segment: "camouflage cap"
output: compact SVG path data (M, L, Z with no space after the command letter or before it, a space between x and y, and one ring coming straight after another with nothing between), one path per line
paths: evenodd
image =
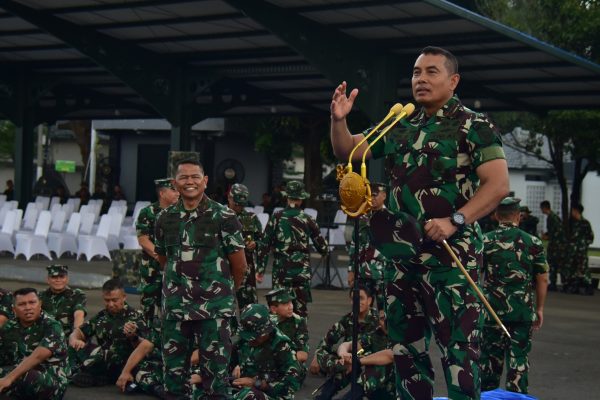
M293 180L287 183L284 191L281 191L282 195L286 196L291 199L305 199L309 197L309 195L304 189L304 185L302 182Z
M270 305L273 303L284 304L289 302L296 298L295 297L294 293L285 288L277 288L279 289L274 289L268 292L265 296L268 304Z
M257 339L264 335L268 334L273 331L274 327L270 320L269 311L265 305L259 304L249 304L241 311L240 318L240 329L239 334L241 338L249 342Z
M68 266L66 265L58 264L54 264L46 267L48 274L48 276L55 277L55 276L68 275Z
M497 208L498 210L505 211L519 211L520 207L519 202L520 204L521 199L509 196L502 199L500 203Z
M154 181L156 188L166 188L170 189L175 190L175 189L172 184L172 179L170 178L161 178L163 179L158 179L154 180Z
M248 202L249 192L248 188L246 186L242 184L236 183L231 188L230 193L235 203L241 206L245 206Z
M372 182L370 183L371 189L371 193L372 195L376 195L381 191L386 192L387 190L387 185L383 183L379 182Z
M408 260L419 253L423 240L423 228L414 217L406 213L398 211L394 213L388 209L383 209L373 213L370 220L369 233L372 242L376 249L380 251L388 260L397 261Z

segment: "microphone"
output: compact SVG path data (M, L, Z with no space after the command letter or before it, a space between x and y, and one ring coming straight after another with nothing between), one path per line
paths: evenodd
M401 113L403 109L402 104L396 102L390 109L390 110L384 119L379 122L357 145L353 148L349 156L347 167L347 172L352 172L352 158L355 151L376 132L385 123L391 118ZM364 160L361 166L361 174L363 178L366 178L366 168Z
M412 103L408 103L402 110L386 128L368 145L367 149L363 152L361 168L365 165L365 161L368 150L378 141L402 119L406 117L411 115L414 111L415 107Z

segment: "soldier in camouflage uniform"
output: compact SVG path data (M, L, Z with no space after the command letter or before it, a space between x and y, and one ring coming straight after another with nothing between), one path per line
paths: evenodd
M78 289L73 289L68 286L68 266L64 265L55 264L47 267L49 288L39 294L42 304L42 308L44 312L61 322L65 337L68 337L74 328L78 328L83 324L86 313L86 297L84 292Z
M309 371L313 374L324 374L329 376L328 380L320 387L319 392L314 398L317 400L323 400L330 399L338 392L350 383L350 378L348 374L347 368L344 364L344 360L340 358L334 348L338 343L351 341L353 329L352 314L351 312L344 316L329 329L325 336L319 343L315 352L315 357L311 363ZM379 324L377 312L372 307L373 298L369 288L359 285L360 302L359 303L359 320L358 332L359 336L366 336L374 334ZM352 296L352 291L350 291L350 299Z
M11 292L7 290L0 288L0 327L2 327L8 320L12 319L14 315L12 310L13 304L13 298Z
M140 279L139 290L141 293L140 304L145 318L149 324L158 313L161 304L162 272L158 260L158 256L155 250L155 224L157 215L164 209L173 204L179 199L179 193L173 186L170 178L164 179L158 179L154 181L157 190L158 200L141 210L136 221L136 226L138 241L142 249L142 259L140 267Z
M571 229L571 237L569 247L571 254L567 267L568 271L566 274L563 290L573 293L579 293L582 288L585 294L594 295L589 267L589 262L588 251L589 247L594 240L594 234L589 221L582 217L583 207L581 204L575 204L571 209L572 222Z
M396 399L395 381L393 359L390 343L387 332L385 313L383 310L379 310L379 325L375 332L360 336L358 343L358 351L362 351L364 356L386 351L391 355L386 362L382 364L363 362L364 358L359 357L359 364L365 367L359 377L359 383L362 390L357 397L362 399L364 395L367 399L382 400L391 400ZM351 367L352 363L352 341L341 343L337 350L338 356L343 359L345 365ZM351 393L342 399L351 399Z
M539 219L531 214L531 210L526 206L522 206L520 209L521 217L520 216L519 228L532 235L538 237L537 227L538 223L539 223ZM488 231L483 231L486 232Z
M369 287L374 295L375 299L375 304L379 310L383 310L385 302L385 287L383 274L387 260L374 246L370 240L369 235L369 224L371 217L371 213L360 216L359 225L359 282L364 285ZM373 213L384 209L387 196L385 183L371 183L372 205L372 211ZM348 249L348 253L352 261L349 267L348 278L349 287L353 287L354 277L354 258L355 250L354 233Z
M562 267L565 259L569 259L563 253L567 252L566 239L561 219L556 213L551 210L550 202L546 200L540 203L540 208L543 214L547 215L547 230L542 236L543 239L548 240L547 247L547 259L549 266L549 277L550 283L548 287L549 291L557 291L557 276L559 272L562 274ZM563 283L566 281L561 277Z
M137 331L145 329L145 324L140 312L130 307L126 302L126 296L122 283L117 279L112 278L103 284L102 291L105 308L88 321L73 331L69 338L69 344L77 353L77 360L70 360L79 373L73 376L73 383L81 387L103 385L116 381L129 356L138 343ZM91 339L96 338L97 345L92 344Z
M68 384L67 376L69 372L67 361L67 348L64 334L60 323L52 318L42 311L41 304L36 290L31 288L24 288L14 292L14 311L17 317L9 321L0 328L0 392L17 398L58 400L62 399Z
M279 212L273 213L265 229L264 237L258 252L257 281L262 282L267 265L269 252L273 250L274 257L272 274L273 278L273 288L288 288L294 292L294 311L303 317L307 317L307 303L312 302L310 287L312 273L310 265L310 239L319 253L326 255L328 251L327 241L321 236L317 223L308 215L300 209L303 200L309 196L301 182L297 181L290 181L286 186L286 190L282 194L287 197L287 207Z
M302 383L306 376L306 362L308 358L309 347L308 343L309 337L306 319L293 312L293 302L294 295L288 289L282 288L272 290L266 294L267 301L271 315L271 322L284 334L291 340L293 349L296 353L296 357L300 366L300 379Z
M234 315L234 290L240 287L246 267L243 239L241 235L241 225L234 212L210 199L204 193L208 180L198 160L182 160L178 163L174 183L181 196L176 204L164 210L157 219L155 249L164 268L162 309L163 360L165 372L165 389L169 398L188 396L189 361L195 346L199 345L201 385L193 385L193 398L230 398L230 388L226 379L231 350L231 319Z
M508 192L508 170L498 130L485 116L466 108L454 94L460 78L456 58L448 51L435 47L425 47L413 66L412 82L413 96L422 107L414 116L404 119L369 150L365 143L354 153L357 160L366 150L368 157L386 157L386 172L390 180L389 211L395 215L407 214L423 225L428 239L410 260L400 257L392 260L394 265L386 274L387 313L389 334L394 346L397 393L404 399L429 398L433 396L433 369L425 347L424 339L428 325L432 328L442 355L442 362L448 390L448 397L457 400L479 398L480 382L478 365L480 326L482 321L481 304L473 290L441 242L446 239L473 279L477 279L477 271L481 263L482 237L475 221L490 213ZM346 118L359 91L355 88L347 97L345 81L335 90L331 105L331 135L334 152L339 158L346 158L365 134L351 135L347 127ZM398 243L395 236L391 236L387 251L382 251L387 258L397 242L405 253L405 242ZM371 221L372 236L386 235L375 231L388 228L378 226Z
M245 243L245 256L248 267L246 271L242 285L236 292L238 306L240 310L249 304L258 303L258 299L256 289L256 251L257 243L261 241L262 237L262 226L256 214L248 211L244 208L248 202L249 193L248 188L244 185L237 183L232 186L228 196L228 205L236 214L242 226L242 233Z
M240 339L236 346L233 376L232 386L239 389L232 397L236 400L294 400L294 393L301 387L300 369L291 340L285 335L280 332L270 320L268 309L264 305L256 304L250 304L243 309L240 316Z
M544 305L548 283L548 268L541 240L518 228L519 218L519 199L509 197L502 200L496 212L500 225L495 231L489 232L484 236L484 268L483 291L490 304L513 338L509 340L488 313L484 326L480 360L482 375L482 390L493 390L499 386L505 358L507 363L506 389L514 392L527 393L529 364L527 355L531 349L532 329L538 329L542 326ZM535 302L533 290L535 284Z

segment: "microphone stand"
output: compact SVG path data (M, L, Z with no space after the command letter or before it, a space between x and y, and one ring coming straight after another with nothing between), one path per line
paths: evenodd
M358 354L359 308L360 297L359 292L359 255L360 245L359 241L360 235L359 229L360 221L360 216L354 217L354 238L355 256L353 262L354 279L352 293L352 349L351 347L352 357L351 386L351 399L355 400L359 392L358 387L358 377L360 366L358 359Z

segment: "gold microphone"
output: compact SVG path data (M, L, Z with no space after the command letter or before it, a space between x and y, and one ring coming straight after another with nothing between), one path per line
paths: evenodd
M412 103L408 103L402 110L394 119L369 145L363 154L362 159L361 170L363 165L365 165L365 161L368 150L373 146L390 130L402 119L411 115L415 111L415 107Z

